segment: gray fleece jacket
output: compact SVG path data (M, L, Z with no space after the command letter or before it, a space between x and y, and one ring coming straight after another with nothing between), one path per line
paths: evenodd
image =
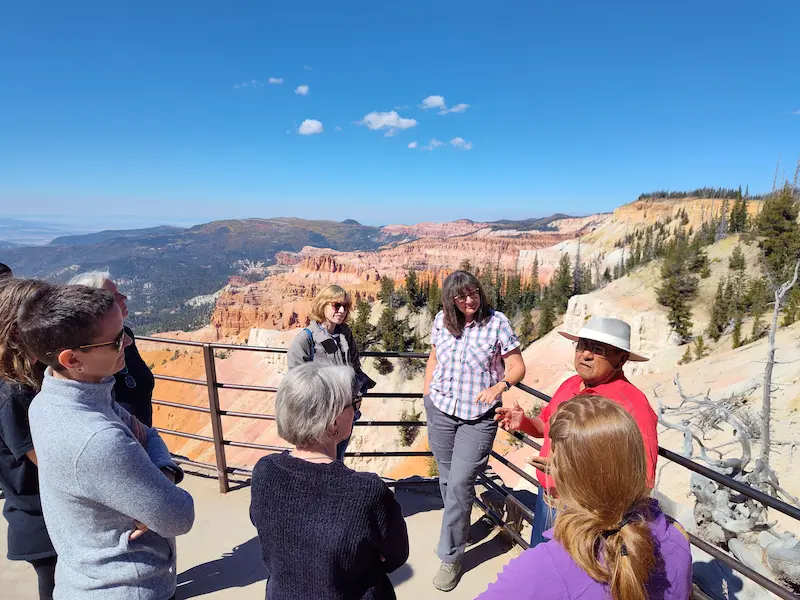
M40 491L46 526L58 555L54 599L62 600L168 600L176 591L175 536L187 533L194 522L194 507L192 497L167 479L159 468L169 465L175 467L167 448L154 429L145 428L142 443L132 433L130 414L112 400L114 377L109 377L97 384L77 382L53 377L48 368L40 393L34 399L29 412L30 426L39 465ZM134 520L147 525L150 530L133 542L128 539L135 527Z

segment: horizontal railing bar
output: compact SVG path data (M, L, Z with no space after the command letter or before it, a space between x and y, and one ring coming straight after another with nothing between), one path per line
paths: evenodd
M721 550L698 537L688 532L689 541L698 548L746 577L765 589L776 595L784 600L800 600L800 596L796 595L727 554Z
M532 438L529 436L520 432L506 432L511 434L514 437L521 441L528 446L540 451L542 446Z
M217 382L215 387L222 389L242 390L246 391L269 392L277 392L277 388L269 386L260 386L241 384L227 383Z
M210 409L206 407L185 404L161 400L156 399L152 399L152 404L162 406L177 408L197 412L210 413Z
M175 382L188 384L202 386L207 386L207 381L205 380L192 379L153 373L154 378L156 379Z
M262 420L276 420L276 416L274 415L252 413L232 411L224 410L220 410L219 413L222 416L236 417L243 418Z
M367 357L399 358L422 359L428 359L429 355L428 353L405 352L383 351L366 351L364 352L359 352L360 356Z
M477 497L473 500L495 524L503 529L506 533L512 537L514 541L524 549L528 549L530 547L528 542L525 541L518 533L514 531L504 522L502 518Z
M415 457L420 456L422 457L433 456L432 452L426 451L389 451L385 452L377 451L366 451L364 452L359 451L355 452L346 452L344 457Z
M352 424L355 426L409 426L426 427L427 423L424 421L357 421Z
M203 468L211 470L215 472L217 471L216 465L208 463L190 460L185 458L179 457L173 455L172 458L175 463L183 465L183 464L199 468Z
M364 398L384 398L407 399L419 399L423 398L423 394L421 393L388 392L369 392L363 395Z
M290 451L295 449L292 447L276 446L245 442L226 440L222 440L222 444L226 446L235 447L263 450L274 452L282 452L288 450Z
M289 348L257 346L253 346L238 344L230 344L224 343L212 342L208 344L213 349L226 349L240 351L249 351L269 353L287 354Z
M186 438L193 439L201 441L213 443L215 441L212 437L176 431L163 428L156 427L155 429L160 433Z
M501 494L519 509L523 512L524 516L532 523L534 518L534 514L532 510L518 499L511 491L505 489L494 482L484 473L479 473L478 478L480 482Z
M762 492L730 477L719 473L705 466L699 464L683 456L659 446L659 454L673 462L751 498L796 520L800 521L800 509Z
M189 340L181 340L169 338L163 338L151 336L141 336L137 335L136 338L137 341L145 341L149 342L169 344L189 346L200 347L204 345L202 342L193 341Z
M527 473L509 461L504 457L495 451L491 451L490 455L496 459L529 482L533 484L538 487L540 486L538 480Z
M529 394L534 396L544 401L549 403L552 397L544 393L523 383L517 383L516 387L524 391Z

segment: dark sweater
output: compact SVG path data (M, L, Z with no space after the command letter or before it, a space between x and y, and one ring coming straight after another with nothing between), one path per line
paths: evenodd
M152 398L155 382L153 374L140 355L135 343L135 336L130 328L125 327L125 331L131 339L131 343L125 350L125 357L126 365L124 370L115 374L114 397L115 401L148 427L152 427Z
M258 532L264 562L269 576L267 591L268 600L380 600L396 598L393 587L386 574L402 566L408 558L409 550L407 530L400 506L389 489L377 475L353 471L340 462L318 464L295 458L286 453L265 456L256 463L252 480L250 516Z

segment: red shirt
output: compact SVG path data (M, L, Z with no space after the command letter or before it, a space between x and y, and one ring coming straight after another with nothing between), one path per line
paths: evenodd
M643 437L647 461L648 480L650 487L654 486L656 465L658 458L657 416L651 407L645 395L623 376L610 382L581 390L582 380L577 374L563 382L552 398L551 402L544 408L539 416L544 423L544 439L540 455L546 457L550 455L551 442L549 437L550 419L560 404L580 395L598 395L609 399L625 408L634 418ZM537 469L538 480L545 489L552 491L555 487L554 479Z

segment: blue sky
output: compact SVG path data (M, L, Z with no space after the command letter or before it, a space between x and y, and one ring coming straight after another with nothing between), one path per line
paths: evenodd
M164 222L199 222L217 218L291 216L357 220L372 224L429 220L522 218L561 212L583 214L612 209L650 189L748 185L752 191L769 190L778 159L790 174L800 152L800 45L797 41L798 1L559 2L536 0L509 2L251 2L141 1L135 3L30 1L4 4L0 17L0 216L33 216L136 226ZM307 119L322 123L323 133L302 136L297 132Z

